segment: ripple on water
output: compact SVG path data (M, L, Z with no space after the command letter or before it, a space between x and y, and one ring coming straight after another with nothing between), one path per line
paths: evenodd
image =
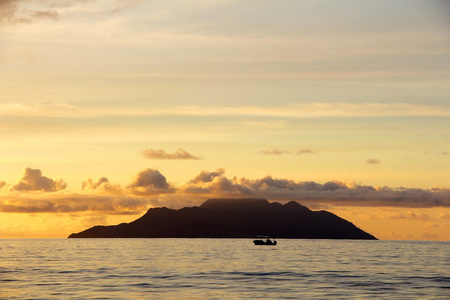
M61 299L65 298L92 299L135 299L158 298L185 299L223 298L304 299L366 298L392 299L419 298L447 299L450 286L449 243L441 242L419 243L401 242L377 241L373 242L355 241L280 240L276 250L256 248L248 240L210 239L187 239L182 241L174 239L94 239L84 240L1 240L2 248L1 257L0 278L1 286L0 299Z

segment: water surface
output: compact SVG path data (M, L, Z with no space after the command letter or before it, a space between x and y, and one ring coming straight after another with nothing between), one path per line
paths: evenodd
M241 239L64 239L0 240L0 299L7 299L226 299L362 299L366 298L393 299L450 299L450 242L372 241L328 240L278 240L278 246L254 246L251 240Z

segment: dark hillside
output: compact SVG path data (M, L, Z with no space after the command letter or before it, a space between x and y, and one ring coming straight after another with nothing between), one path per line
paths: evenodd
M266 235L281 238L356 239L376 239L375 237L358 228L351 223L329 212L323 211L313 211L293 201L283 205L279 203L271 203L263 199L209 199L198 207L183 208L178 210L163 208L153 208L148 210L146 214L133 222L112 226L96 226L79 233L70 234L69 238L252 238L258 235Z

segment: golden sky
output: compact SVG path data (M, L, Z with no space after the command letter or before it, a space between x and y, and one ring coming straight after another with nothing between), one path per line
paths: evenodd
M197 205L211 197L259 197L281 202L294 200L314 210L327 209L381 239L450 240L450 10L446 1L231 1L143 1L108 0L64 1L0 0L0 238L64 237L97 224L113 224L132 221L154 206L180 207Z

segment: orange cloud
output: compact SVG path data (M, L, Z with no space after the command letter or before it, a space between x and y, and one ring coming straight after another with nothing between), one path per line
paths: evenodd
M38 191L53 192L65 189L67 184L62 180L55 180L42 176L41 170L28 168L25 171L25 172L23 177L19 183L13 186L12 190L23 191Z
M176 152L172 153L168 153L161 149L149 149L142 151L143 156L149 159L168 160L183 160L187 159L194 160L198 160L202 158L193 155L181 148L179 148Z

